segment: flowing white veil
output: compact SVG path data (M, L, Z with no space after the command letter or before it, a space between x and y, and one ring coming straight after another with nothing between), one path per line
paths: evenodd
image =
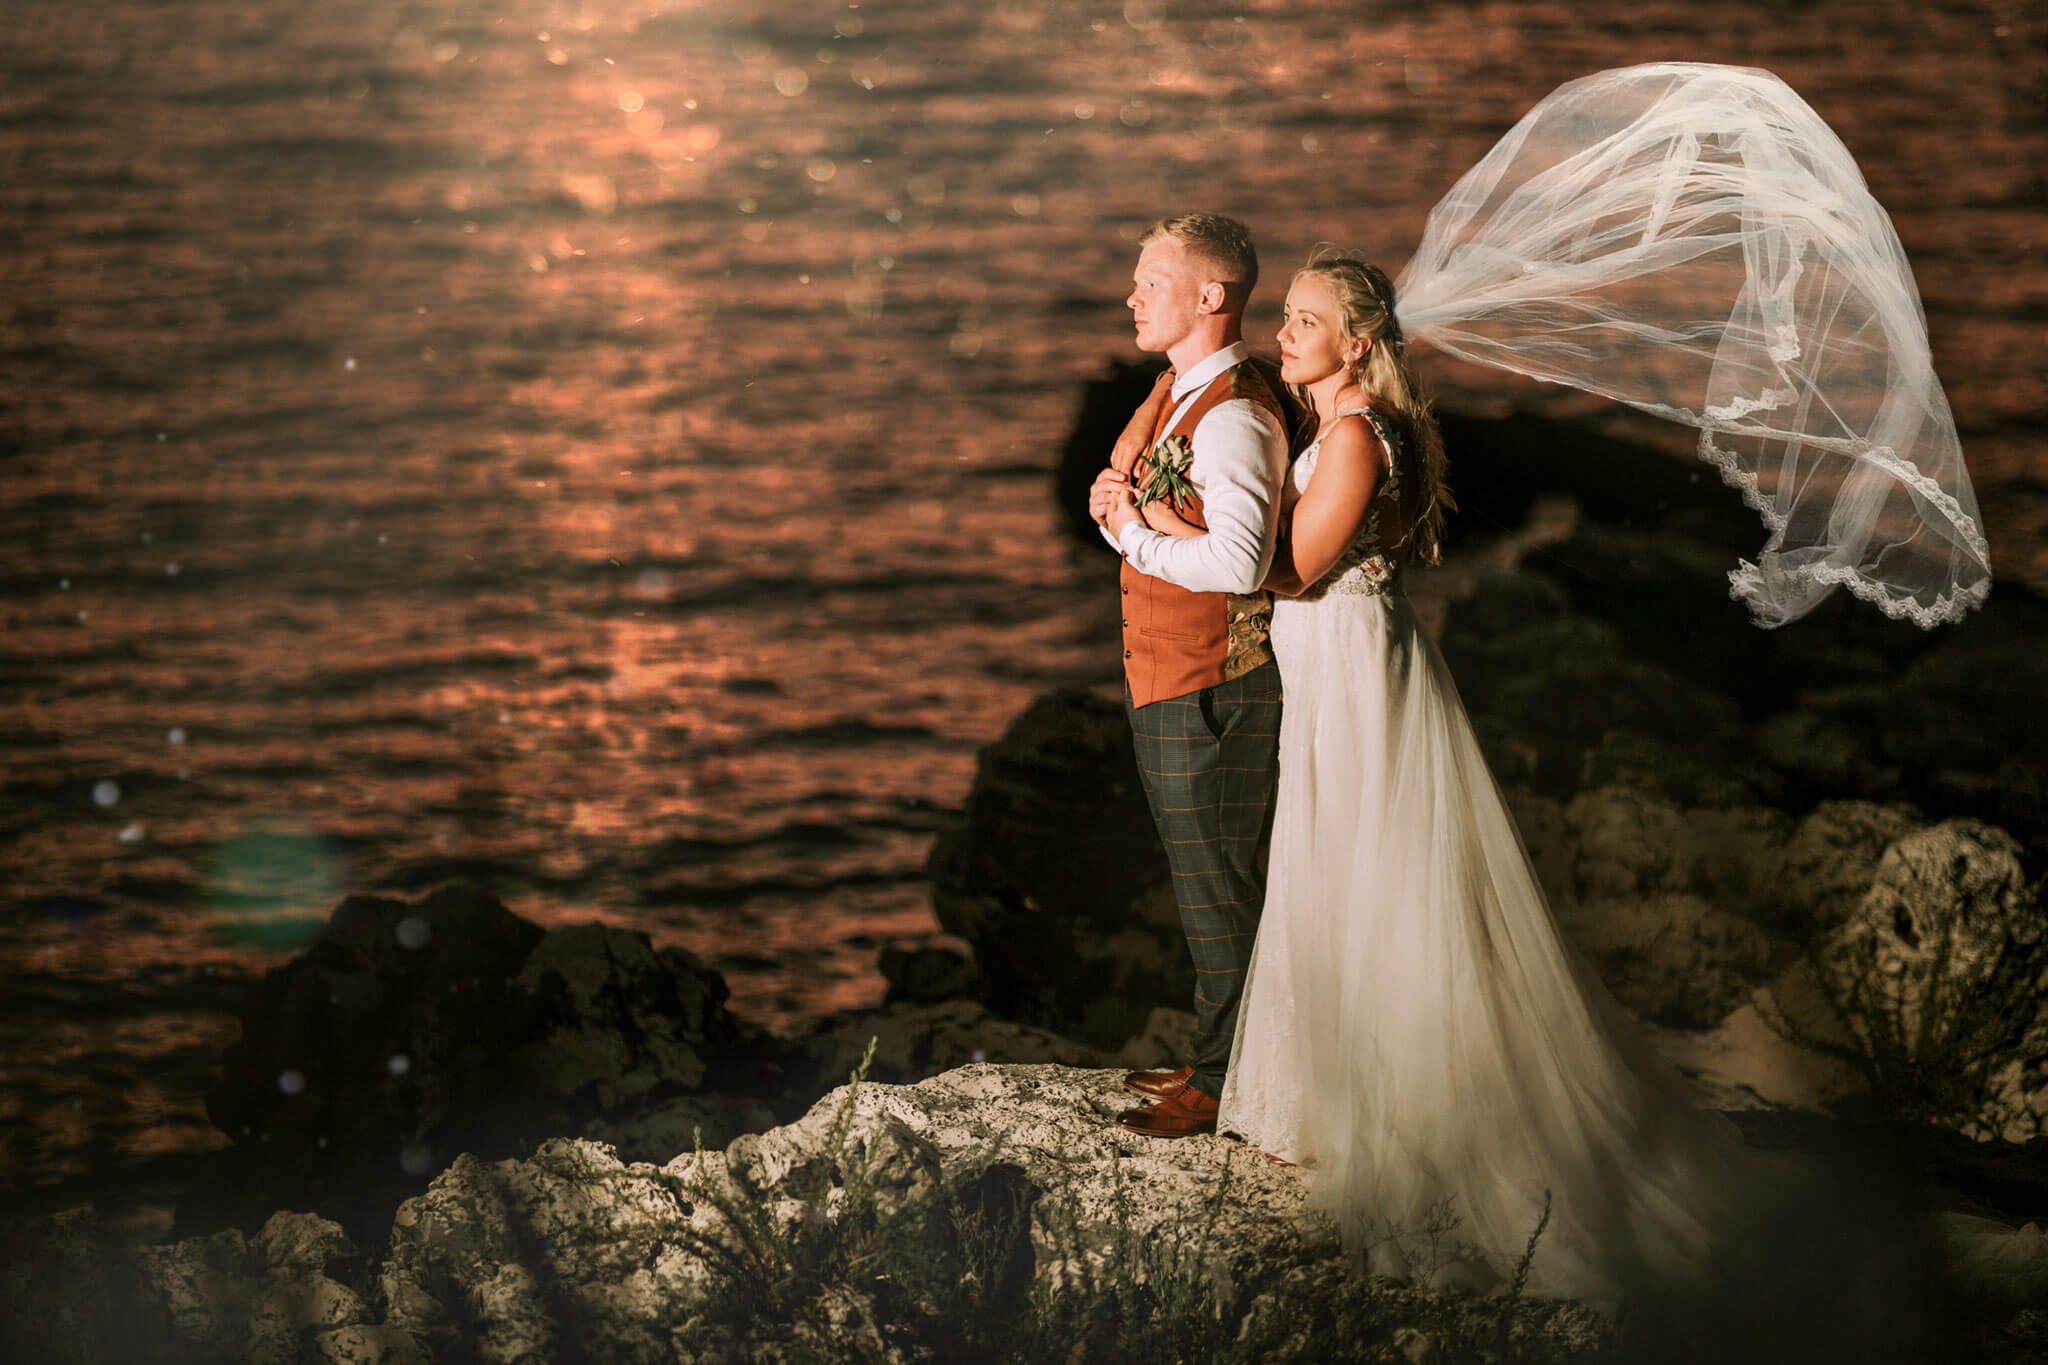
M1470 361L1608 396L1700 430L1700 451L1758 512L1771 533L1760 554L1731 572L1732 593L1767 628L1798 619L1837 586L1924 627L1959 619L1987 596L1990 561L1951 411L1931 364L1923 311L1901 244L1845 147L1817 114L1777 77L1759 69L1663 62L1599 73L1564 85L1536 105L1432 210L1422 242L1396 285L1403 333Z

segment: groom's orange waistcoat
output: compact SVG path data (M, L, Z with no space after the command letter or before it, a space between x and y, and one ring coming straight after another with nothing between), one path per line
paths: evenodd
M1238 677L1273 659L1268 638L1271 609L1270 595L1190 591L1137 570L1126 560L1120 575L1125 672L1133 703L1140 706L1180 696ZM1268 409L1285 431L1288 425L1281 404L1262 374L1247 360L1216 377L1169 426L1173 405L1169 403L1147 449L1174 434L1191 438L1203 417L1215 407L1234 398L1249 399ZM1206 530L1202 501L1196 496L1172 509L1184 520ZM1142 480L1143 465L1133 476Z

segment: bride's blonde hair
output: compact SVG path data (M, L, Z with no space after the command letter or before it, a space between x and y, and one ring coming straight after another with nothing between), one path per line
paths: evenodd
M1386 549L1400 560L1434 564L1440 562L1446 515L1457 506L1447 484L1447 455L1428 397L1415 380L1404 358L1405 342L1395 315L1394 284L1379 267L1330 247L1319 247L1295 277L1310 276L1323 281L1337 301L1343 340L1366 339L1370 348L1351 371L1373 407L1393 420L1404 439L1396 457L1403 461L1402 475L1411 482L1407 496L1401 499L1406 524ZM1307 404L1307 394L1297 388L1297 395Z

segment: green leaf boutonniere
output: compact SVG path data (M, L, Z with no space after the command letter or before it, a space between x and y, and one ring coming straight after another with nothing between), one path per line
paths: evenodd
M1165 497L1176 510L1183 507L1197 495L1186 474L1193 458L1190 438L1183 434L1174 434L1160 441L1140 463L1147 473L1133 502L1140 508Z

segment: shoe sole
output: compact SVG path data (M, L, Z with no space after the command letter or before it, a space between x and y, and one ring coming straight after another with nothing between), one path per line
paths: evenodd
M1165 1139L1180 1139L1194 1136L1215 1135L1215 1127L1175 1132L1149 1130L1119 1121L1119 1126L1137 1135Z

